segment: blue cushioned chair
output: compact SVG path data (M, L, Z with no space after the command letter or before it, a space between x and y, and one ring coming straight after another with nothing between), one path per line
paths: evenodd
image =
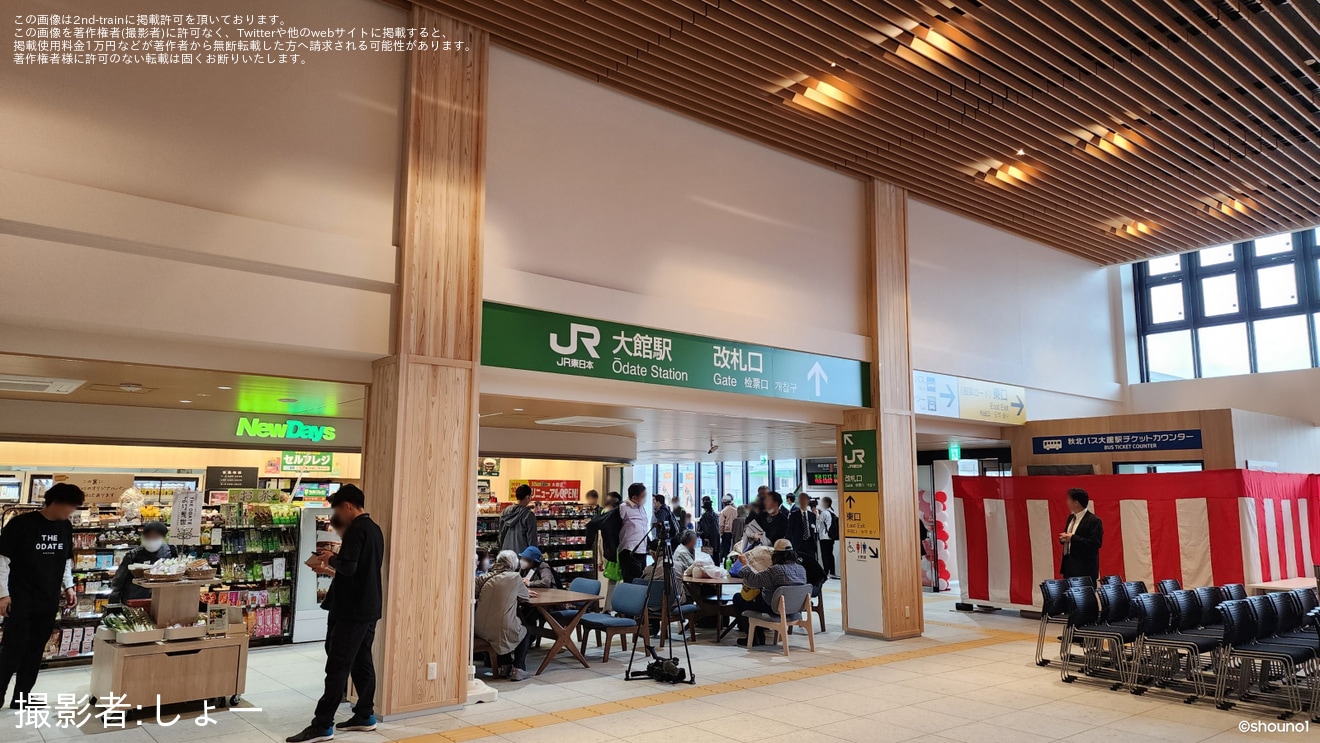
M602 613L587 613L579 625L584 631L580 638L581 650L585 655L588 632L603 632L605 637L602 662L608 662L613 637L620 636L621 650L627 650L627 636L632 633L635 644L639 626L638 619L644 616L646 609L646 591L644 587L625 584L619 584L614 589L612 596L612 607L620 616L613 616Z

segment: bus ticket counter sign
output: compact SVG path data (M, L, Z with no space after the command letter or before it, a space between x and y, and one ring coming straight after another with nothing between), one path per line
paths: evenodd
M715 391L853 407L869 406L869 365L860 361L668 331L487 302L483 305L481 363L486 366Z

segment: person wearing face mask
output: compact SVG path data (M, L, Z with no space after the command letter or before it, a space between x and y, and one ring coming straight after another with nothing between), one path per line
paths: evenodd
M140 546L132 550L120 561L119 566L112 580L112 591L109 597L109 603L126 603L131 600L146 600L151 598L151 591L138 585L133 582L129 566L142 563L152 563L159 559L176 557L178 553L174 547L165 543L165 538L169 528L161 522L147 522L141 528L141 539Z

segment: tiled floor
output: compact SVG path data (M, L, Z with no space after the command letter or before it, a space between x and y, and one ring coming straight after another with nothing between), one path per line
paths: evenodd
M491 681L500 694L498 702L383 723L375 733L343 733L336 740L367 742L419 738L428 743L468 740L573 743L672 743L697 736L704 740L768 743L876 743L962 741L968 743L1101 742L1309 740L1315 733L1240 734L1239 722L1272 717L1247 711L1218 711L1210 701L1188 706L1171 697L1137 696L1088 683L1061 684L1057 667L1039 668L1033 664L1035 622L1018 618L1015 612L965 614L953 611L953 598L926 597L927 634L922 638L892 643L840 634L837 582L827 596L828 633L817 635L817 653L807 653L801 635L794 637L789 659L767 648L749 653L727 641L717 646L703 640L690 647L699 685L694 687L621 680L628 654L613 655L610 662L583 669L561 660L536 679L519 683ZM0 725L0 742L26 743L95 734L97 743L257 742L282 739L305 726L320 690L323 654L318 644L252 651L243 707L261 707L261 712L214 712L217 724L200 729L189 718L163 728L152 720L126 730L22 730ZM36 691L86 694L90 674L84 667L43 672ZM528 664L541 660L535 650Z

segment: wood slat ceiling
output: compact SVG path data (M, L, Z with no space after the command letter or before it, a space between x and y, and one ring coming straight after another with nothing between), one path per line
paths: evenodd
M1320 4L1312 0L716 0L421 0L425 4L489 31L500 44L680 113L859 177L874 177L906 187L915 197L1106 265L1320 225Z

